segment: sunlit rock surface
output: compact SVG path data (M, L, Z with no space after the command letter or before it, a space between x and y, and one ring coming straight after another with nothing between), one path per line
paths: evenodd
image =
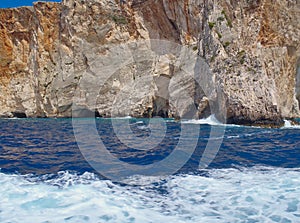
M0 10L0 117L69 117L73 115L78 117L94 115L103 117L120 116L150 117L157 116L183 118L202 118L214 112L217 117L230 123L280 125L283 118L291 118L299 116L299 76L297 72L300 62L300 6L299 1L291 0L214 1L210 0L138 0L124 1L102 0L81 1L77 0L65 0L61 3L37 2L34 6Z

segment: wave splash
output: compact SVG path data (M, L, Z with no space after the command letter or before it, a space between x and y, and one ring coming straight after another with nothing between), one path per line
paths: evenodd
M293 125L291 121L287 120L284 120L284 126L281 128L286 129L300 129L300 125Z
M181 121L181 123L186 124L200 124L215 125L225 125L216 119L215 115L210 115L210 116L204 119L195 120L197 119L189 120L185 120Z

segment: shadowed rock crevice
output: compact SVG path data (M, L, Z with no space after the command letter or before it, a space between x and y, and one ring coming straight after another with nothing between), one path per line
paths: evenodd
M296 97L298 101L299 109L300 107L300 57L297 62L297 68L296 72L297 70L296 77L296 85L295 89L296 93Z
M73 106L72 117L75 118L89 118L102 117L97 110L91 110L86 107L80 106Z
M154 117L158 116L164 118L169 118L169 101L166 99L162 97L156 97L154 100L153 104L153 108L152 117Z
M169 108L170 110L169 103L169 97L170 99L169 92L170 76L162 74L162 75L154 77L155 89L156 89L155 94L155 96L153 100L153 111L152 115L153 117L158 116L165 118L168 118L169 116Z
M12 116L15 118L27 118L27 116L24 112L14 111L16 112L12 112Z

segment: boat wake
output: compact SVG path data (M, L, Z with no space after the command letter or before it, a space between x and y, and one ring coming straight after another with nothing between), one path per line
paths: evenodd
M179 175L160 178L139 176L130 178L131 183L141 184L144 186L127 186L115 184L108 180L101 180L91 172L80 175L66 171L60 173L56 176L11 175L0 173L1 213L0 222L141 222L225 222L300 222L300 211L300 169L254 167L241 169L236 168L208 170L201 174L195 175Z

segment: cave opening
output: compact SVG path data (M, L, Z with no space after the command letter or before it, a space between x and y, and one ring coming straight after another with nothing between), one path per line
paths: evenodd
M16 118L27 118L27 116L25 112L15 111L16 112L12 112L13 117Z

